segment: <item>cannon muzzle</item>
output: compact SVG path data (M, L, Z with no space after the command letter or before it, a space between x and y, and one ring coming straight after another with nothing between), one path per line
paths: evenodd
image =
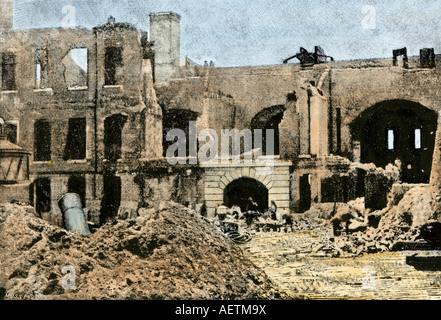
M69 231L75 232L83 236L87 236L91 234L90 233L82 206L81 199L78 194L72 193L68 193L59 200L58 204L63 214L64 227Z

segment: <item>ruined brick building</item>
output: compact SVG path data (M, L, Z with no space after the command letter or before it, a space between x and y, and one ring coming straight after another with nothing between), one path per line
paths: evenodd
M180 15L170 12L150 14L150 34L110 18L106 24L91 29L66 29L12 30L12 1L1 1L1 68L0 117L6 120L3 131L20 155L0 161L3 174L0 192L2 201L15 200L32 203L40 215L59 224L61 215L57 202L67 192L77 192L94 220L104 221L110 216L135 214L138 207L161 201L173 200L213 215L218 205L240 205L245 198L252 197L261 210L275 203L279 214L305 211L315 202L347 201L364 196L370 199L373 208L384 204L389 184L369 180L369 163L384 168L390 164L401 165L400 180L405 183L429 183L440 102L439 93L441 74L437 57L414 57L399 63L390 59L364 61L330 62L310 65L296 64L230 68L206 67L180 62ZM180 164L171 165L164 158L170 143L165 136L170 129L179 128L191 136L189 121L196 121L198 132L207 128L214 129L221 138L221 129L274 129L274 169L271 174L261 175L257 172L264 164L255 162L199 164L188 158ZM22 167L25 157L28 151L30 156L27 167ZM27 173L11 176L13 172L27 169ZM262 158L269 157L263 145Z

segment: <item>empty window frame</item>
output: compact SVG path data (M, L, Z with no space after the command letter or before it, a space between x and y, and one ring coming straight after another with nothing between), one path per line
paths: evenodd
M70 50L68 54L63 58L62 62L64 69L64 76L67 86L72 89L77 88L83 88L88 86L88 49L86 48L77 47Z
M5 90L16 90L15 68L15 55L12 53L8 52L2 54L2 89Z
M105 50L105 85L117 85L120 72L119 68L123 66L122 61L123 61L122 54L122 47L114 46L108 46Z
M35 88L38 89L43 89L47 87L48 71L48 56L47 49L37 48L36 47L35 54Z
M68 131L64 153L64 160L80 160L86 158L86 118L70 118L68 124Z
M71 193L75 193L79 195L81 199L83 209L84 208L86 207L86 181L84 176L80 175L73 175L69 177L68 184L68 192Z
M114 161L121 158L122 154L122 131L125 124L127 120L127 116L118 114L109 117L105 119L104 124L104 155L105 159L109 160Z
M34 161L47 161L51 160L51 125L49 121L43 120L37 120L34 124Z
M14 121L14 123L10 122L6 122L5 129L5 133L6 139L12 143L17 144L18 142L18 122Z

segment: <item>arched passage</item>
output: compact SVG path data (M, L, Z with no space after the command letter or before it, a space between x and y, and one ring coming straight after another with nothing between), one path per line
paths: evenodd
M224 191L224 203L227 207L231 207L235 205L240 207L242 211L252 210L256 210L261 212L265 212L268 207L268 189L260 182L256 180L251 178L247 178L243 177L235 180L230 183L226 187Z
M360 159L362 163L373 163L377 166L384 167L390 163L394 163L398 159L401 164L403 182L416 183L429 183L437 122L437 113L416 102L404 100L390 100L378 103L361 113L351 124L352 140L360 142Z
M286 109L284 105L277 105L265 109L261 111L252 119L251 124L251 129L254 133L254 130L259 129L263 130L262 135L262 154L267 155L266 145L267 139L266 130L270 129L274 130L274 155L280 155L280 150L279 143L280 145L279 130L279 125L283 117L284 113Z

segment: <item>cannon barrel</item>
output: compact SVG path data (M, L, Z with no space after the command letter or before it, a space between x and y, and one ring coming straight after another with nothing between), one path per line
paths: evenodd
M63 218L64 226L67 230L78 233L83 236L87 236L91 234L90 233L82 206L81 199L78 194L72 193L68 193L59 200L58 204L63 214Z

